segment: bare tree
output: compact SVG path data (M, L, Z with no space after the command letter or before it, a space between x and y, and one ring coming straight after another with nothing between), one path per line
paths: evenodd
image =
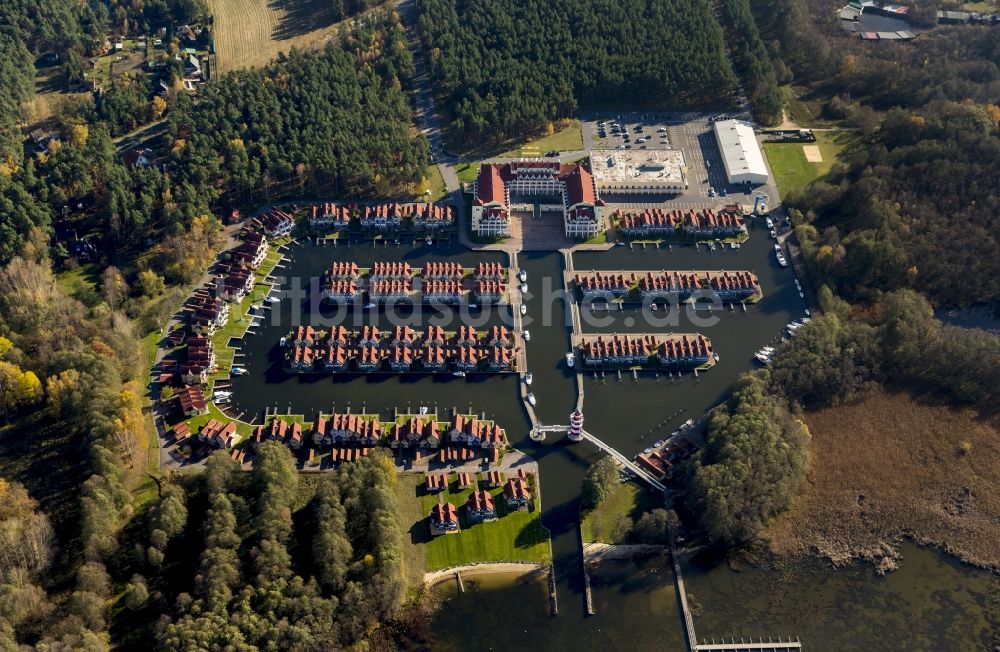
M138 449L135 436L130 432L126 430L114 430L114 438L119 448L124 461L128 464L129 468L133 468L136 457L137 457Z

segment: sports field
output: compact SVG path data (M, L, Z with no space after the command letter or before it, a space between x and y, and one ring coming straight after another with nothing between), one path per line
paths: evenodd
M792 192L800 190L813 181L827 174L843 148L852 141L853 135L849 132L815 132L817 139L815 144L787 143L766 143L763 148L767 157L782 199Z
M331 3L327 0L207 0L214 19L214 32L216 48L216 66L219 73L241 68L262 66L282 52L289 52L292 48L305 49L322 46L334 32L337 24L329 10Z

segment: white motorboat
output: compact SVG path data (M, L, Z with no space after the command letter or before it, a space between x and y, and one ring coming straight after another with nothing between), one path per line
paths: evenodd
M773 220L769 217L768 216L765 220L766 227L769 229L773 229L774 228L774 224Z
M231 391L218 390L214 392L214 396L224 398L231 397L232 393Z
M471 310L477 310L478 308L478 304L470 303L467 307Z
M273 295L269 296L268 296L267 300L272 303L278 303L281 301L280 297Z
M572 352L568 352L565 357L568 368L573 368L575 365L575 354Z
M520 306L520 312L522 316L526 315L527 311L527 309L526 305L522 303Z
M523 337L525 341L530 341L531 337L530 335L530 331L524 329L523 333Z
M525 270L523 270L523 269L519 271L518 277L521 282L526 282L527 278L527 274Z
M776 243L774 246L774 249L777 255L782 253L782 249L780 244Z
M456 377L463 377L467 376L465 371L459 371L461 370L452 372L452 375Z
M526 385L530 386L532 384L533 380L533 376L531 372L526 372L524 380Z
M786 328L790 331L794 331L802 327L803 324L797 321L793 321L786 325Z
M720 361L720 357L718 353L714 353L713 356L716 363L717 363Z
M801 320L800 320L802 324L806 324L810 322L811 321L811 317L807 316L805 318L804 316ZM806 313L808 316L808 311L806 311Z
M522 294L527 292L528 291L528 287L526 283L521 283L519 289Z
M287 337L281 337L279 342L280 346L285 346L285 345L287 341Z
M372 309L376 307L376 304L374 303L368 303L363 307L366 309Z
M428 407L426 406L421 406L419 409L419 414L422 415L426 415L428 412Z
M529 405L534 406L536 405L536 399L533 393L529 393L526 397L527 401L528 401Z
M757 361L764 365L770 364L771 360L771 356L763 353L759 352L754 355L754 357Z
M247 369L240 367L232 367L230 372L232 376L233 375L239 376L247 374Z

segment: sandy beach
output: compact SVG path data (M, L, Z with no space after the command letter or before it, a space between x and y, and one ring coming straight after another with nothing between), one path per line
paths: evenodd
M460 572L463 577L471 577L485 575L508 573L519 573L524 574L542 572L545 568L542 564L526 562L498 562L496 563L487 563L475 564L453 567L427 573L423 576L425 584L432 586L454 578L456 572Z

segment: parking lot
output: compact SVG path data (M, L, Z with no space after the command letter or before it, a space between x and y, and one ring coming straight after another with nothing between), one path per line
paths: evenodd
M603 196L611 205L629 208L636 208L653 205L683 209L717 206L733 203L752 203L754 195L761 191L774 199L778 196L771 183L747 193L746 186L727 183L722 159L714 137L712 119L739 116L682 113L608 115L582 121L583 136L585 149L628 149L632 151L647 149L678 149L683 152L687 171L688 191L671 197Z

